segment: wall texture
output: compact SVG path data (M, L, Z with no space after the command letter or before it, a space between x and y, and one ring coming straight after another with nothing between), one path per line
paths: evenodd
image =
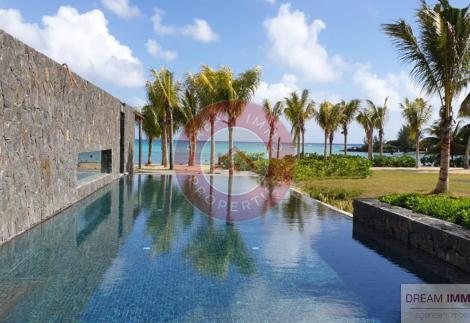
M125 115L124 134L124 169L131 174L134 149L134 116L133 109L123 104L117 99L75 74L68 72L68 69L0 30L0 243L5 241L41 222L119 177L121 141L121 110ZM93 181L78 185L76 180L77 172L77 158L79 152L104 150L112 149L112 172Z
M411 247L421 250L461 269L470 273L470 231L459 226L439 219L416 213L400 207L394 206L372 199L354 200L354 217L353 215L354 226L362 226L371 229L377 234L385 236L402 244Z

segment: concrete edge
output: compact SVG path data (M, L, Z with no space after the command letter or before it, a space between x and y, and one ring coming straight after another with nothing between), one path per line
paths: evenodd
M291 190L300 194L314 201L331 209L342 214L351 218L353 218L353 214L340 209L334 206L321 201L310 196L305 192L299 188L295 186L290 186L290 190Z

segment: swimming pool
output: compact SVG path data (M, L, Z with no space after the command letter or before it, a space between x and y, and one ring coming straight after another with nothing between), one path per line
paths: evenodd
M0 321L72 321L104 322L121 321L133 322L148 321L326 321L397 321L400 317L400 283L446 282L453 279L414 262L411 255L382 245L369 236L353 230L353 220L290 190L280 203L269 208L260 208L258 216L246 221L230 222L208 217L188 202L174 175L141 175L123 179L104 188L44 223L0 247ZM234 177L234 187L240 182L256 179ZM432 268L442 267L447 276L449 271L442 263L435 263ZM461 282L469 277L458 276Z

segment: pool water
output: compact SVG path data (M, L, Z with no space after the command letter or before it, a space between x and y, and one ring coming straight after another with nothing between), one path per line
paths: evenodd
M160 175L139 175L115 182L42 224L0 247L0 321L10 322L79 321L91 322L220 321L274 321L281 322L304 321L363 321L394 322L400 319L400 283L443 283L453 279L426 270L426 265L421 266L392 250L375 245L353 233L353 224L350 218L291 191L277 204L270 208L259 208L259 216L247 221L225 221L207 216L189 202L174 176ZM234 186L248 178L233 177ZM459 276L461 281L469 277Z

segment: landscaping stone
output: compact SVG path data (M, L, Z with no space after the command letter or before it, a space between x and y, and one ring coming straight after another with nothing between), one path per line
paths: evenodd
M404 245L409 246L424 251L441 259L467 272L470 272L470 231L460 226L435 218L420 214L414 213L407 209L387 204L374 199L360 199L354 201L354 225L366 227L393 240L397 241Z

